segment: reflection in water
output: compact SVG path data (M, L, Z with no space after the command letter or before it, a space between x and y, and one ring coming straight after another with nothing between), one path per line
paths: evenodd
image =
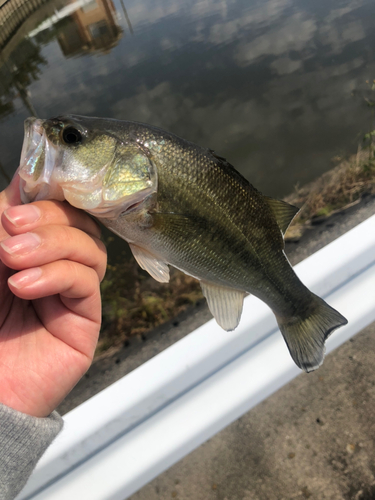
M3 49L12 37L29 16L43 5L49 1L47 0L34 0L31 2L28 0L18 0L17 3L9 1L2 6L0 10L0 49Z
M10 183L11 179L9 175L7 173L3 167L1 161L0 164L0 173L4 178L7 182L8 183Z
M62 8L54 13L28 34L29 37L38 37L43 40L50 39L56 37L63 53L67 57L81 55L88 52L108 52L117 44L122 35L122 31L117 22L116 10L111 0L68 0L67 4Z
M111 0L91 0L64 20L58 28L57 39L64 55L68 57L74 56L88 52L98 51L107 52L117 45L118 41L121 37L122 31L116 21L116 12L113 4Z
M358 143L369 129L370 118L364 97L374 100L365 82L375 78L373 17L375 13L375 1L368 0L319 0L315 2L290 0L134 0L7 0L7 10L0 9L0 190L5 187L17 166L23 138L23 120L31 114L47 117L70 113L142 121L164 128L198 144L212 148L225 157L255 186L269 196L280 197L289 193L297 183L304 184L329 169L331 157L357 151ZM118 294L126 301L136 299L129 311L139 311L143 318L145 304L139 279L129 272L119 273L119 282L108 302L117 304ZM109 247L112 263L120 253L117 244ZM124 324L133 324L131 312ZM130 308L119 302L123 311ZM123 296L123 282L128 294ZM116 269L128 269L122 265Z
M123 0L120 0L123 12L131 35L135 34L134 33L129 17L126 10L125 6L123 2Z
M37 81L42 72L41 66L48 63L41 54L41 48L26 37L14 49L5 60L0 56L0 116L5 116L14 111L14 107L13 102L15 98L19 97L30 115L38 116L31 102L27 89L33 81Z
M0 112L5 119L0 125L4 168L11 173L16 163L22 139L22 122L33 106L41 117L65 113L88 114L150 122L202 145L211 147L227 158L254 184L269 195L282 196L290 192L295 184L310 181L330 167L330 159L338 154L355 151L360 134L367 130L367 110L363 95L367 81L375 76L374 54L375 36L371 20L375 12L375 3L369 0L353 0L306 2L291 0L163 0L156 2L149 0L50 0L35 12L35 22L30 18L22 36L36 47L42 60L37 65L39 79L31 77L23 86L24 93L14 84L6 85L15 75L3 64L8 58L5 48L0 58ZM123 36L129 32L135 36Z
M0 119L16 112L14 101L20 99L28 115L39 116L31 99L29 87L38 80L43 71L43 66L48 65L47 61L42 55L43 47L57 39L62 52L66 57L98 52L107 53L116 46L122 35L122 30L118 23L116 11L112 0L80 0L76 1L56 0L19 0L7 2L0 10ZM0 176L8 180L9 176L0 164ZM127 16L129 28L132 32L130 21ZM122 7L127 17L125 6Z

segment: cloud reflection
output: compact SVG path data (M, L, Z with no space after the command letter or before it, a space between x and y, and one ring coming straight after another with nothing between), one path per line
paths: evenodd
M298 70L302 67L302 61L300 60L292 60L288 57L280 57L271 63L270 66L273 69L280 75L282 75L292 73Z
M339 54L351 43L359 41L365 38L366 34L362 22L358 20L342 25L339 24L334 26L328 23L323 26L322 27L319 32L319 39L323 45L328 46L332 54Z
M269 1L261 3L238 16L234 19L228 20L223 20L222 22L214 24L210 29L210 33L208 39L209 43L216 44L228 43L239 39L240 32L244 30L259 29L263 29L271 25L282 15L286 8L290 6L293 0L269 0Z
M279 56L290 51L301 52L309 43L317 30L317 25L315 19L306 19L305 14L297 14L285 20L279 27L256 38L249 43L239 45L235 53L235 58L239 65L243 66L250 64L259 57L263 57L269 55Z
M351 93L362 86L373 66L366 46L373 46L372 23L360 11L366 0L343 0L337 9L335 2L327 2L318 10L293 0L161 0L157 3L144 0L126 0L126 10L135 35L123 37L110 53L98 58L87 51L65 60L59 45L51 40L35 40L49 64L41 68L42 78L29 86L33 104L41 116L51 116L63 113L75 113L129 119L152 123L202 145L214 148L224 155L254 183L272 195L288 192L297 181L303 182L312 178L329 165L328 160L341 148L345 148L360 128L364 112ZM115 0L113 5L117 13L122 12L120 0ZM20 113L17 97L13 113ZM67 54L77 55L73 48Z

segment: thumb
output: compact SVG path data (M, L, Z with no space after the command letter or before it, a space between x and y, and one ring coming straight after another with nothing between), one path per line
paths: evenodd
M18 168L11 182L7 187L0 195L0 207L2 212L10 206L13 206L21 204L20 192L20 188L19 186L20 182L20 178L18 172Z

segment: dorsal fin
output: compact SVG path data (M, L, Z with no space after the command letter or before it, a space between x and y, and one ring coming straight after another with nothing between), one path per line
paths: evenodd
M284 235L286 231L293 219L300 209L286 202L265 196L264 199L269 205L275 217L279 227L283 235Z

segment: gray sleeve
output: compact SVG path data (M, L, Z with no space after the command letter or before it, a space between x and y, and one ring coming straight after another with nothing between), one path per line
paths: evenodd
M39 418L30 416L11 409L4 405L0 404L0 496L1 500L12 500L18 494L25 484L42 455L62 428L63 424L62 418L55 412L45 418Z

